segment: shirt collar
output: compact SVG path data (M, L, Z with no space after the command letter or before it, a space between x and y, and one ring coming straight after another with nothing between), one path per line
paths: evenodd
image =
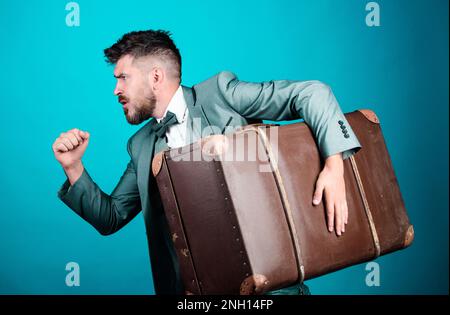
M178 123L183 123L186 118L186 111L187 107L183 92L181 85L180 85L172 97L165 111L163 116L160 119L156 118L156 119L158 123L165 117L168 111L170 111L175 114L178 121Z

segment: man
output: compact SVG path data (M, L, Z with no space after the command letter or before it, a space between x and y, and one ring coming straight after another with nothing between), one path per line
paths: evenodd
M240 81L231 72L223 72L191 88L181 86L181 56L168 32L148 30L125 34L119 41L104 51L108 62L115 65L114 76L118 79L114 92L122 106L127 121L131 124L139 124L154 117L129 139L127 147L131 159L118 184L110 195L105 193L94 183L81 161L89 142L89 133L76 129L63 133L53 142L53 150L56 158L63 168L67 179L58 193L61 200L104 235L109 235L119 230L142 210L146 226L154 282L156 294L178 294L184 292L180 278L178 262L171 241L158 190L153 176L149 176L150 163L154 154L163 149L183 146L189 143L192 121L197 118L203 123L202 127L215 126L217 130L240 126L265 119L270 120L289 120L303 118L312 130L325 163L317 181L312 201L316 206L323 198L326 205L329 231L340 235L345 232L348 216L343 173L343 160L356 152L360 147L358 140L348 124L330 88L318 81L273 81L262 83L251 83ZM309 292L304 284L268 293L273 294L301 294Z

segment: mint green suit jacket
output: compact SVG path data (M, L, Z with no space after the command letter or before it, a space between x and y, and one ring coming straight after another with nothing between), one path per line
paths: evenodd
M202 122L202 127L215 126L215 133L220 133L231 127L236 127L263 120L290 120L303 118L312 130L323 158L342 152L344 159L355 153L361 146L346 120L330 88L319 81L289 81L283 80L258 83L241 82L232 72L221 72L213 77L190 88L183 86L183 92L191 119L196 118ZM177 259L168 231L168 227L155 181L150 172L150 165L154 153L155 135L150 127L156 121L152 118L128 140L127 147L130 160L116 187L111 194L104 193L90 176L86 169L78 180L71 186L67 179L58 192L59 198L75 212L94 227L103 235L109 235L119 230L131 220L142 210L147 234L154 285L156 294L178 294L183 292ZM343 133L341 125L346 126L347 136Z

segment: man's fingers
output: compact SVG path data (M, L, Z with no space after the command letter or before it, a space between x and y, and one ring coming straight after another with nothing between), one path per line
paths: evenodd
M343 216L342 209L340 203L336 203L335 206L335 227L337 235L340 236L342 233L343 219L342 214Z
M61 133L60 136L60 137L66 135L70 133L75 135L78 140L81 141L87 139L89 137L89 133L85 131L80 130L80 129L75 128L70 130L65 133Z
M73 147L77 147L79 144L80 143L76 136L73 132L68 132L67 134L66 132L65 138L66 138L72 143Z
M59 142L55 144L55 151L60 152L68 152L69 150L63 143Z
M327 201L326 203L327 221L328 225L328 229L331 233L333 231L334 227L334 223L335 212L334 205L330 202Z
M341 230L343 234L345 232L345 228L346 212L345 203L343 202L341 203L342 219L342 228Z
M83 138L80 135L80 130L76 129L72 129L70 132L75 136L79 143L82 143L83 142Z
M346 201L343 202L344 218L344 232L345 230L345 224L349 223L348 222L348 206Z
M83 131L79 131L79 135L85 140L89 139L89 135L90 136L88 132Z
M58 142L62 143L63 144L67 147L68 150L72 150L74 147L74 146L70 140L66 137L61 137Z
M318 180L316 184L316 188L314 193L313 196L313 203L314 205L318 205L322 199L323 194L324 186L321 181Z
M56 152L62 152L62 153L70 151L84 143L89 139L89 133L80 130L75 128L65 132L61 133L55 141L53 145L53 150Z

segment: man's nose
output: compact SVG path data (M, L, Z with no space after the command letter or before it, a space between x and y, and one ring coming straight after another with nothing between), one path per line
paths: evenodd
M119 86L119 82L118 82L115 87L114 91L114 95L118 96L124 92L122 90Z

